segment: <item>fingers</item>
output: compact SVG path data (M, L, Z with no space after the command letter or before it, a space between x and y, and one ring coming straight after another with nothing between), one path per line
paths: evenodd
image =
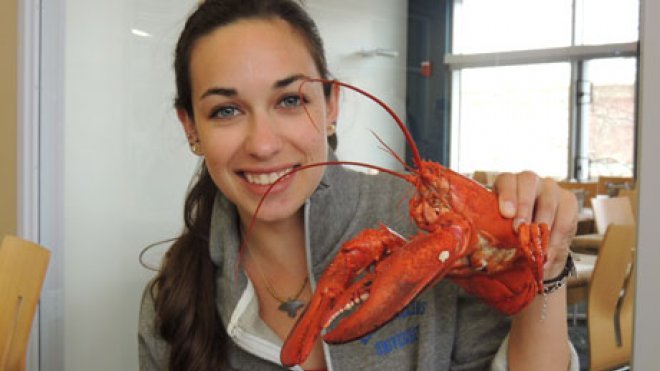
M556 182L548 178L542 179L532 172L522 172L517 174L507 173L501 174L495 181L494 188L498 195L500 211L504 217L513 218L513 226L516 231L521 223L545 223L549 226L551 231L546 263L544 267L546 277L553 277L560 273L564 266L569 250L572 239L577 229L577 200L572 193L559 187Z
M572 240L577 230L578 212L578 205L574 194L557 186L558 190L557 194L559 201L553 222L547 255L547 260L544 268L546 277L555 277L562 271L569 253Z
M521 223L528 223L532 221L537 195L542 189L542 184L538 176L532 172L526 171L517 174L505 173L499 175L494 184L494 188L498 195L500 211L504 217L513 218L514 229L517 230ZM549 203L544 209L551 206ZM547 211L541 215L547 215Z
M561 198L560 200L561 189L554 181L548 178L540 180L535 202L535 213L533 221L539 223L546 223L553 230Z
M517 183L515 175L511 173L502 173L497 176L493 185L493 189L498 195L500 213L507 218L514 218L516 214L517 194Z

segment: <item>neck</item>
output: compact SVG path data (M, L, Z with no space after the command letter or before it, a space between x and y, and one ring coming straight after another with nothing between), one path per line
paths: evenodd
M241 230L243 241L247 245L242 248L249 249L249 254L242 254L247 259L257 259L266 270L285 271L298 271L306 266L305 238L303 214L302 209L297 213L289 218L272 222L256 221L249 232L247 229L250 224L250 217L240 216Z

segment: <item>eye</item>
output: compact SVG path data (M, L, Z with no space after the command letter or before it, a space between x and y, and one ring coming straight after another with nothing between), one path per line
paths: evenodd
M216 108L211 112L210 117L210 118L214 118L223 119L230 118L239 114L240 112L237 107L233 106L223 106Z
M290 95L286 96L280 100L279 105L280 107L285 108L294 108L302 105L308 101L299 95L295 94L297 95Z

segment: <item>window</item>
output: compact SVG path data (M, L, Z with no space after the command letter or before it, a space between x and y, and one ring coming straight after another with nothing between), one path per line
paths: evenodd
M639 2L635 0L500 0L453 0L452 52L445 56L445 63L452 69L451 130L451 166L464 174L477 170L492 171L518 171L532 168L544 176L585 180L602 175L633 176L634 169L635 97Z
M585 80L589 82L587 87L590 91L589 98L585 103L588 108L587 116L582 119L582 128L585 134L588 149L589 167L588 178L594 178L601 176L633 176L634 147L635 119L635 94L636 62L635 58L609 58L586 61L584 65Z
M496 1L488 0L454 0L454 27L453 54L467 54L521 50L567 46L571 44L571 0L530 1L520 0L500 0Z
M461 172L471 172L475 170L519 171L527 169L542 169L551 175L567 174L567 155L569 140L569 129L567 119L569 107L570 67L567 63L552 63L467 69L462 71L460 95L461 108L460 129L457 133L458 160Z

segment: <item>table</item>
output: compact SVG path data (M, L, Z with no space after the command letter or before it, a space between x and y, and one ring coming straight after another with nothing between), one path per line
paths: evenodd
M585 207L578 212L578 218L577 235L588 234L595 233L595 225L593 209Z
M576 253L597 255L600 247L603 241L604 235L595 233L578 235L573 237L570 247L572 251Z

